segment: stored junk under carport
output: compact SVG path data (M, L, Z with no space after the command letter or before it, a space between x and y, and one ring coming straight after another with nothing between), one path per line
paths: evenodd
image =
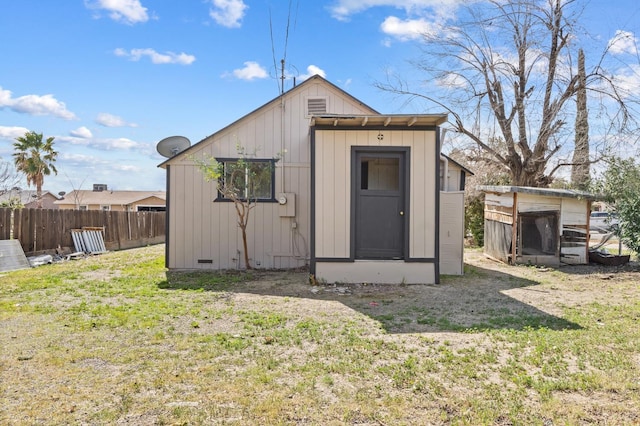
M564 264L589 264L589 220L592 201L596 198L593 194L579 191L511 186L480 186L479 190L485 192L485 227L484 248L485 254L505 262L557 266Z

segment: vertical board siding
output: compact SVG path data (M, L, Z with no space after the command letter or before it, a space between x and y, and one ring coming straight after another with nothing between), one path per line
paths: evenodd
M12 228L11 224L12 220L12 213L11 209L7 208L0 208L0 240L9 240L12 235Z
M249 225L249 254L254 262L259 261L262 268L291 268L304 266L308 260L310 231L310 165L309 128L310 118L305 116L307 98L322 96L329 98L328 107L331 113L373 113L370 109L325 83L319 82L302 86L269 103L201 142L191 150L189 156L178 156L170 161L170 186L169 259L168 267L172 269L234 269L238 267L238 250L242 251L242 241L233 202L211 202L215 196L215 182L206 183L190 157L200 158L205 153L210 156L232 158L239 157L235 145L240 144L249 153L255 153L257 158L271 158L281 156L275 171L276 195L281 192L294 193L296 197L296 217L280 217L278 203L260 203L252 210ZM335 176L333 188L342 189L342 199L347 199L343 183ZM340 225L338 229L331 228L331 233L342 234L348 226L348 222ZM212 259L212 263L197 263L198 259ZM348 170L348 156L342 160ZM334 217L329 211L327 218ZM291 228L295 221L296 229Z
M337 131L318 131L316 135L316 213L316 245L315 249L317 257L348 258L350 254L350 204L351 174L350 147L349 138L353 137L353 132Z
M426 165L435 163L435 132L384 130L384 140L378 140L378 130L363 131L359 130L317 130L316 135L316 241L315 253L318 258L350 258L351 160L351 146L410 147L410 187L407 195L410 199L410 209L409 256L413 258L435 258L435 169Z
M462 242L464 238L464 192L441 192L440 217L440 273L447 275L463 275L463 247Z

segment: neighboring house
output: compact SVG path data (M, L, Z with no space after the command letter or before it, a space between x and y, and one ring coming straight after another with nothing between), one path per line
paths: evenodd
M557 266L564 264L589 264L589 224L592 201L597 197L586 192L556 189L536 188L512 186L481 186L477 188L485 193L485 219L484 250L487 255L505 262Z
M63 198L54 203L61 209L90 210L117 211L166 211L166 193L163 191L124 191L108 190L107 186L102 184L95 184L93 190L75 190L69 193L65 194Z
M36 190L23 190L19 188L12 188L12 189L0 195L0 203L8 203L12 202L17 203L25 208L40 208L40 204L43 209L56 209L59 207L54 203L61 198L48 191L43 190L41 194L41 201L39 204Z
M330 282L409 283L437 283L441 273L461 274L464 227L463 181L467 170L440 154L439 125L448 118L445 114L383 115L319 76L314 76L231 124L160 164L167 172L167 204L168 218L166 265L169 269L226 269L243 268L242 243L234 205L217 193L215 182L206 182L193 161L210 155L223 162L238 161L237 145L257 155L248 161L267 162L280 156L273 169L271 185L267 185L257 205L251 212L248 234L252 266L263 268L294 268L308 266L317 280ZM450 167L441 177L441 163ZM450 176L441 186L442 176ZM440 192L453 187L456 192Z

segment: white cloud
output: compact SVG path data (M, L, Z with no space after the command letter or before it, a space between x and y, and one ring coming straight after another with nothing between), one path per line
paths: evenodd
M153 64L171 64L190 65L196 60L195 56L184 53L185 52L179 53L170 52L160 53L151 48L139 49L131 49L129 52L122 48L118 48L113 51L116 56L127 57L134 61L139 61L144 56L148 56Z
M92 132L87 127L83 126L77 129L70 131L70 135L76 137L84 139L88 139L93 137Z
M348 20L351 15L359 13L374 7L394 7L400 9L404 9L407 14L423 13L425 9L432 9L434 14L440 16L448 16L461 4L465 2L469 4L469 0L335 0L334 5L329 8L332 15L336 19L344 21Z
M100 141L100 143L105 149L110 150L116 149L119 150L131 150L137 148L141 146L139 143L126 138L115 138L113 139L105 139Z
M324 78L326 78L326 72L320 68L314 65L309 65L307 68L307 73L301 75L297 78L301 81L303 81L315 75L319 75Z
M139 127L134 123L130 123L118 116L107 113L99 113L95 120L96 123L105 127Z
M88 165L93 167L97 166L106 165L111 166L110 161L106 159L95 156L62 151L61 151L58 159L64 161L68 166L72 166L77 167L83 165Z
M637 97L640 93L640 65L630 65L629 68L613 77L613 83L617 86L619 94L624 98L635 96Z
M137 142L127 138L85 138L74 136L62 136L56 137L56 141L62 143L67 143L72 145L81 146L101 151L132 151L141 152L146 154L153 151L148 143Z
M435 82L439 86L448 89L453 88L458 89L467 87L467 82L460 74L454 73L450 73Z
M139 0L85 0L85 7L92 9L102 9L107 10L111 19L129 24L133 24L147 21L149 17L147 13L147 8L142 6Z
M402 41L412 40L420 38L425 34L437 34L441 28L438 24L422 19L412 19L402 20L393 16L388 16L383 22L380 27L383 33L394 37Z
M244 16L245 11L248 7L243 0L211 0L213 7L210 11L210 16L220 25L231 28L236 28L241 26L240 22Z
M25 135L25 133L29 132L29 129L23 127L13 126L0 126L0 139L5 139L13 141L18 137L21 137Z
M237 69L232 72L232 75L236 78L242 80L246 80L250 81L256 79L263 79L268 77L268 74L264 67L256 62L252 61L244 62L244 68Z
M113 165L110 167L114 170L125 172L140 172L144 171L144 169L138 166L133 165L129 165L117 163Z
M58 101L52 94L40 95L26 95L16 98L12 98L12 91L4 90L0 86L0 109L7 108L19 113L24 113L37 116L47 115L51 115L68 120L72 120L77 118L74 113L67 110L65 103Z
M609 40L609 49L612 54L631 54L636 55L638 52L638 38L631 32L621 30L617 30L615 36Z

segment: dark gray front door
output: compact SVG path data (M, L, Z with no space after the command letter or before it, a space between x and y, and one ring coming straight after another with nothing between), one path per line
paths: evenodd
M353 185L355 200L355 258L362 259L404 259L404 222L406 217L405 206L405 152L383 152L355 151L355 181Z

